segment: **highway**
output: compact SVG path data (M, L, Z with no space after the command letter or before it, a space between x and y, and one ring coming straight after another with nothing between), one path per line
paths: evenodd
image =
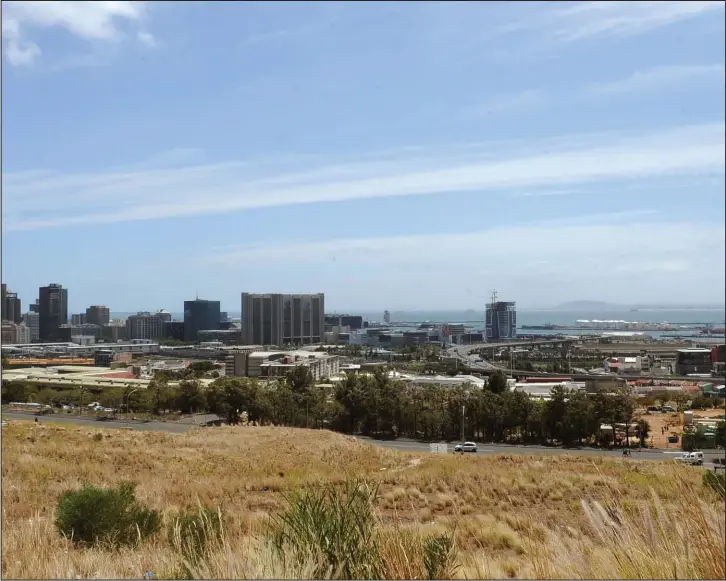
M457 357L466 368L472 371L492 372L500 369L509 375L532 377L570 377L574 381L585 381L589 379L598 379L610 377L627 380L648 379L699 382L723 382L726 378L722 376L700 377L671 375L660 377L654 377L648 374L595 374L551 373L513 369L506 366L498 366L486 361L476 361L479 357L470 353L480 348L483 344L478 345L456 346L451 347L444 353L450 357Z
M195 427L171 422L143 422L128 420L115 420L101 421L75 416L50 415L39 417L39 423L49 422L63 424L98 428L164 432L169 433L184 433ZM502 444L478 444L478 455L580 455L598 457L622 458L622 452L618 450L611 451L588 448L574 448L568 449L539 446L521 446ZM414 453L430 453L430 444L407 439L389 440L380 440L364 437L358 437L361 441L387 448ZM632 460L666 461L675 460L682 453L677 450L658 450L647 449L640 451L633 451ZM35 417L33 413L2 412L2 420L32 421ZM704 452L705 466L713 470L713 458L724 456L724 452ZM449 443L446 450L453 453L454 443Z

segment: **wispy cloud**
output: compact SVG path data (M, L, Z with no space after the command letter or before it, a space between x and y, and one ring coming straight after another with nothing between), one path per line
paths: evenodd
M548 91L544 89L530 89L519 92L495 95L482 103L466 108L463 113L464 118L477 118L497 114L507 114L539 111L554 103L560 104L564 102L581 103L605 98L609 99L629 97L635 98L655 95L662 96L662 91L672 88L686 87L690 89L700 88L709 83L716 83L723 87L725 67L723 63L659 66L635 72L614 80L587 84L583 86L560 91Z
M585 87L583 91L585 96L612 96L653 91L701 80L713 80L723 84L724 74L724 64L707 64L699 65L662 66L636 72L627 77L608 82L594 83Z
M458 279L465 274L468 288L490 288L494 276L500 291L519 300L551 303L585 297L596 297L605 300L622 300L627 293L630 301L647 300L664 296L664 284L681 289L689 289L688 277L696 277L713 289L703 288L699 297L689 295L695 300L712 301L723 288L725 235L724 227L683 221L665 221L655 213L645 210L636 212L582 216L569 221L521 224L465 233L427 233L422 235L332 239L311 241L294 240L205 250L194 260L198 268L223 269L231 274L243 270L247 273L264 272L273 264L304 264L306 270L314 269L314 280L323 285L334 285L344 270L347 283L345 304L358 306L399 305L408 309L451 304L470 305L471 299L461 285L439 285L430 280L433 272L437 281L452 275ZM410 303L409 289L420 286L427 288L427 305ZM365 284L372 268L377 272L376 285ZM537 291L529 294L524 288L533 280L537 280ZM634 275L638 275L638 285L632 285ZM353 272L343 265L355 265Z
M5 232L92 223L108 223L234 212L258 208L375 198L466 192L486 193L548 187L553 188L612 181L642 180L679 175L723 174L724 170L724 123L689 126L645 135L605 135L599 142L575 136L558 140L559 146L553 149L551 139L546 149L529 140L498 155L484 148L485 155L447 156L428 159L400 157L392 161L371 162L321 163L285 173L284 168L271 166L256 167L243 160L212 164L133 171L114 171L86 174L69 174L21 172L3 174L3 219Z
M540 9L531 10L518 21L504 25L500 30L501 34L536 31L553 41L568 43L598 38L644 34L683 21L707 14L724 10L724 2L720 1L614 1L610 2L576 2L562 4L547 3Z
M129 26L136 30L136 40L147 46L156 46L156 41L153 35L142 27L146 10L146 2L134 1L92 2L57 1L50 2L28 1L13 1L2 3L4 56L12 66L29 66L36 62L42 54L42 47L31 38L33 29L59 28L80 39L95 42L117 42L128 37L125 28Z

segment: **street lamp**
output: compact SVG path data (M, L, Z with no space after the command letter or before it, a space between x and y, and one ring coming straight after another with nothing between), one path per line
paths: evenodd
M129 401L130 395L142 388L135 388L126 394L126 403L127 415L129 412ZM123 400L122 403L123 405Z

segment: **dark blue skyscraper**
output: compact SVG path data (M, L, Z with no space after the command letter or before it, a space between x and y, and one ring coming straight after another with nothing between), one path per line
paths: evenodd
M196 300L184 302L184 340L188 342L196 342L198 339L198 332L204 330L220 330L220 301L212 301L197 299Z

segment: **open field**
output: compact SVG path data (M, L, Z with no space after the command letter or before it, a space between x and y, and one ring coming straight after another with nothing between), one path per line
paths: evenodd
M444 456L398 452L330 432L284 428L230 427L204 429L175 434L99 429L69 425L13 422L2 431L2 578L140 578L146 570L161 578L175 576L181 560L162 533L138 547L113 551L96 548L80 549L59 536L52 524L58 495L85 482L106 487L130 478L137 482L139 499L166 514L202 504L220 508L225 518L224 547L210 551L192 570L197 577L236 578L293 578L305 575L306 569L277 558L263 538L267 519L284 507L284 492L362 477L381 485L375 512L386 578L420 578L425 575L417 561L421 536L453 531L458 549L456 576L460 578L676 578L724 578L724 501L701 486L701 470L669 463L573 456Z

